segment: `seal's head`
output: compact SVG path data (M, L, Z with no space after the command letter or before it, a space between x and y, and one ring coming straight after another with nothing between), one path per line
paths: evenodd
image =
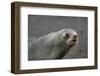
M70 46L72 46L76 44L77 42L78 44L78 36L75 30L71 29L64 29L60 31L62 34L62 38L64 42L65 42Z

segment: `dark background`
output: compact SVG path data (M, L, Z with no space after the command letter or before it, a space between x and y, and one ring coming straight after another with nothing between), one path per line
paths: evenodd
M36 38L38 38L44 35L46 35L52 32L55 32L65 28L69 28L73 29L77 32L78 36L78 40L79 40L77 45L70 49L70 51L66 54L64 58L68 59L81 58L87 58L88 56L88 52L87 48L88 50L88 46L87 44L88 40L87 35L88 37L87 33L88 34L87 30L88 32L88 18L86 17L76 17L60 16L52 16L48 15L50 16L44 15L28 15L28 43L32 43L30 42ZM29 53L28 55L30 55Z

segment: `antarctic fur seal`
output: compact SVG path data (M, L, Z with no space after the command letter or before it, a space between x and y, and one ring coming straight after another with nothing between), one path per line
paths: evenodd
M56 32L53 32L47 35L41 37L34 40L31 45L28 49L28 60L40 60L55 59L62 59L69 50L69 49L75 45L78 41L78 36L75 30L71 29L68 28L68 29L65 28L61 30Z

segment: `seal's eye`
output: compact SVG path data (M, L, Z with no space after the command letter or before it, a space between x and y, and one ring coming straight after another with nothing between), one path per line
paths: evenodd
M65 33L63 37L65 41L66 40L70 38L70 35L67 33Z
M77 38L77 35L74 35L74 38Z
M69 35L69 34L66 33L65 36L67 38L71 37Z

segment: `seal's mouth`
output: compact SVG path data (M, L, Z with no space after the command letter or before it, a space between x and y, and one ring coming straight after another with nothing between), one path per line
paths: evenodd
M72 41L71 39L71 42L76 43L77 41L77 39L73 39Z
M75 39L71 41L75 42L78 40Z
M77 40L75 39L73 40L67 40L66 42L68 43L66 44L73 45L77 43Z

